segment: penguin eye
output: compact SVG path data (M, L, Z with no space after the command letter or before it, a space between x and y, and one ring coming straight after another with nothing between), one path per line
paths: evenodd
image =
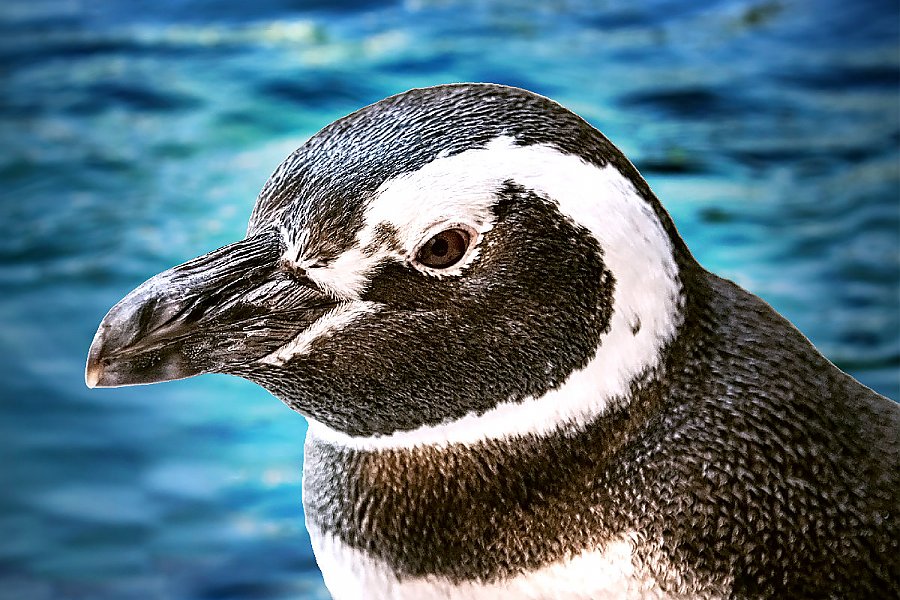
M441 269L449 267L457 263L465 254L472 237L467 230L459 228L451 228L437 234L428 240L418 251L416 255L416 261L427 267Z

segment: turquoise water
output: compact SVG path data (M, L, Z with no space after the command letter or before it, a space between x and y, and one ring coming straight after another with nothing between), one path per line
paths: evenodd
M407 2L245 2L6 0L0 9L0 224L0 566L0 598L187 598L196 599L325 597L302 521L299 486L305 421L259 388L234 378L212 376L148 387L88 391L83 384L83 363L94 329L109 306L153 273L241 237L257 191L282 158L312 132L348 111L410 87L475 79L519 85L555 98L597 125L634 160L670 211L700 262L763 297L790 319L832 360L881 393L900 399L900 11L896 2L795 1L497 2L411 0Z

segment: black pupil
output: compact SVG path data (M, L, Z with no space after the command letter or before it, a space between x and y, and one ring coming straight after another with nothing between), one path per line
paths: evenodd
M420 250L416 258L421 264L433 268L444 268L454 265L462 258L466 251L470 240L469 234L465 231L460 229L449 229L434 236Z
M432 244L431 249L432 254L438 257L444 257L448 253L449 249L449 244L444 238L439 238Z

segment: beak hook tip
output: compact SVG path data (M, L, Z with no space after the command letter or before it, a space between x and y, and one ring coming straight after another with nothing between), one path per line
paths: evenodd
M86 367L85 376L85 382L88 388L92 389L98 387L103 374L103 367L99 361L90 361Z

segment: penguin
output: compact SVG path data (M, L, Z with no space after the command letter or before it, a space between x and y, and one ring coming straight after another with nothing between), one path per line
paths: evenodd
M900 596L900 465L900 407L837 369L792 325L762 300L699 266L646 181L619 150L590 124L555 102L525 90L491 84L454 84L413 90L379 101L326 126L282 162L260 192L244 239L158 274L127 295L104 316L89 351L85 379L90 388L145 384L216 372L253 380L307 418L302 502L317 561L334 598L441 598L883 598Z

